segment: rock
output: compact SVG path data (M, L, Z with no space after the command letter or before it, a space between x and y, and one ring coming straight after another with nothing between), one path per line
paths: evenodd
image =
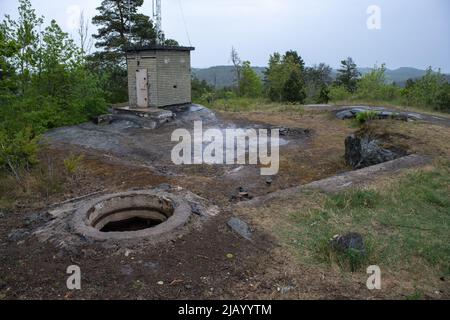
M193 213L199 216L203 216L202 212L198 204L196 203L191 202L190 205L191 205L191 209L192 213Z
M11 242L18 242L25 239L26 238L30 235L30 232L25 229L15 229L17 230L13 230L8 236L8 240Z
M239 187L239 193L248 193L248 190L247 189L243 187Z
M277 290L279 292L283 295L284 295L293 290L295 288L292 286L287 286L285 287L278 287Z
M355 116L355 114L349 110L343 110L345 111L338 112L336 115L337 118L341 120L353 119Z
M128 276L132 275L134 271L132 267L128 265L125 265L120 268L120 273L123 275Z
M250 200L253 198L250 194L246 188L242 187L241 186L238 190L238 193L237 200L241 201Z
M362 256L366 256L366 251L362 235L355 233L351 232L344 235L337 235L331 240L331 244L334 249L341 252L349 252L349 251L360 254Z
M144 265L145 268L148 269L154 270L158 269L159 265L158 263L150 262L145 262Z
M159 189L163 191L168 191L172 189L172 186L169 184L165 183L160 185L159 184L158 189Z
M34 223L39 222L41 219L39 214L35 213L33 214L32 214L26 218L26 225L30 225Z
M267 178L266 180L266 184L269 185L271 185L273 183L273 179L271 178Z
M113 120L113 115L111 114L107 114L105 115L101 115L94 119L94 123L98 125L106 125L110 124Z
M248 224L237 218L233 217L228 221L227 225L235 232L244 238L248 240L251 240L252 236L252 234L248 225Z
M406 155L406 152L399 150L394 151L383 148L379 146L379 142L375 139L368 136L359 137L355 135L352 135L346 138L345 145L346 150L345 157L347 164L351 166L355 169L359 169L394 160Z
M377 113L377 118L383 120L387 119L391 119L403 121L407 121L411 120L414 121L423 119L420 114L412 113L401 113L393 111L388 111L383 108L379 107L374 108L366 107L357 107L349 109L343 110L336 113L336 117L341 120L354 119L358 114L369 111L373 111Z
M414 113L408 113L407 115L408 119L415 121L419 121L425 119L420 114Z
M0 218L4 218L5 216L6 215L2 212L0 212Z

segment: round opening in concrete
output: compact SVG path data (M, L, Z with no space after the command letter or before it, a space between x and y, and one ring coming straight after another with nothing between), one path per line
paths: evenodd
M117 194L101 197L88 203L76 212L73 222L76 231L86 237L102 240L124 240L138 238L159 237L165 234L170 233L186 224L191 214L191 207L186 201L170 194L148 191L142 191Z
M123 196L115 197L98 203L89 210L87 219L90 226L101 232L126 232L143 230L154 227L167 221L174 214L174 207L172 201L167 198L148 195L136 195Z

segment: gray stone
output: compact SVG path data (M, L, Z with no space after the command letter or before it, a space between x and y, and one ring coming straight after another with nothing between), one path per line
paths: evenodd
M30 232L28 230L24 229L14 229L8 236L8 240L11 242L17 242L23 240L29 236L30 234Z
M355 116L355 114L349 110L343 110L345 111L338 112L336 115L337 118L341 120L353 119Z
M158 269L159 265L158 263L152 262L145 262L144 265L145 268L149 269L154 270Z
M336 113L336 117L341 120L354 119L358 114L369 111L377 112L377 118L383 120L387 119L391 119L403 121L414 120L412 121L423 120L423 118L421 115L414 113L400 113L398 112L385 110L385 108L378 107L374 108L368 107L353 107L353 108L342 110Z
M408 118L408 119L416 121L422 120L424 119L423 116L419 115L421 114L413 113L409 113L407 114Z
M5 216L6 215L2 212L0 212L0 218L4 218Z
M197 215L202 216L203 214L202 215L202 211L201 209L197 203L190 202L192 213L193 213Z
M101 115L96 118L94 122L99 125L106 125L110 124L113 120L113 115L111 114L107 114L105 115Z
M282 287L278 288L278 291L283 295L284 295L295 289L293 286L285 286L287 287Z
M159 189L163 191L168 191L172 189L172 186L169 184L165 183L160 185L159 184L158 189Z
M227 225L235 232L244 238L248 240L251 240L252 236L252 234L248 225L248 224L237 218L233 217L228 221Z
M125 266L121 266L120 271L121 274L127 276L128 276L132 275L134 271L132 267L128 265L123 265Z
M25 220L25 224L28 226L34 224L46 223L47 222L50 220L50 217L46 215L42 215L37 213L36 213L29 215Z
M367 136L359 137L355 135L352 135L346 138L345 145L346 151L345 158L347 163L355 169L359 169L394 160L406 155L406 152L399 150L389 150L379 146L379 141L371 137Z
M366 255L366 250L364 242L362 235L355 233L351 232L343 235L337 235L331 240L331 244L334 249L338 251L346 253L350 251L364 256Z

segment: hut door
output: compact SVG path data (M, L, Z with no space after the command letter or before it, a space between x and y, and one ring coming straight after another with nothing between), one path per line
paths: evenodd
M136 72L137 103L137 107L144 108L150 107L149 106L149 101L148 77L148 73L147 69L138 69Z

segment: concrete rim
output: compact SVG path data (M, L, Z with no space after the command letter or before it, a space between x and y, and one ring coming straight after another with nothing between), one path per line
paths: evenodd
M85 204L75 211L73 219L71 221L71 226L76 233L88 239L99 241L116 241L127 240L144 239L159 240L161 237L186 225L191 215L191 207L188 202L177 196L168 193L149 190L151 191L133 191L106 195L89 201ZM169 200L172 204L174 209L173 214L164 222L152 228L137 231L127 232L102 232L91 226L88 217L91 210L96 206L104 202L115 198L128 197L133 196L146 196L160 198L165 200Z

